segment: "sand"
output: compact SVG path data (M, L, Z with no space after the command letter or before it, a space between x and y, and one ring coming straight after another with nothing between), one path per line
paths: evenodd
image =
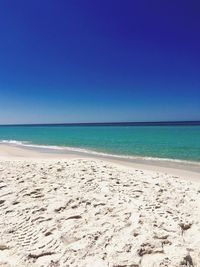
M151 169L143 169L95 158L79 158L73 155L45 154L30 150L26 151L20 148L0 146L0 266L18 267L29 266L39 266L118 267L196 266L200 266L200 184L198 180L191 179L192 173L186 172L187 178L175 175L170 171L166 173L157 168Z

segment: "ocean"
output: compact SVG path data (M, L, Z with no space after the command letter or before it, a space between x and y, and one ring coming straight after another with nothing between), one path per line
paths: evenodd
M144 124L125 123L123 124L107 124L65 125L33 125L11 126L0 126L0 142L13 144L17 145L38 147L42 146L58 149L66 149L74 151L89 151L105 154L119 155L125 157L138 156L142 157L161 158L195 161L200 161L200 122L196 123L174 123L172 126L170 123Z

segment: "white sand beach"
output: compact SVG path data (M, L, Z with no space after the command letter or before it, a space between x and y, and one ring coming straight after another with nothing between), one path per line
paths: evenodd
M2 145L0 149L0 266L12 267L37 266L107 267L157 267L172 266L176 267L193 266L200 267L200 185L197 172L150 166L145 167L140 164L127 164L101 159L51 153L42 153L37 151Z

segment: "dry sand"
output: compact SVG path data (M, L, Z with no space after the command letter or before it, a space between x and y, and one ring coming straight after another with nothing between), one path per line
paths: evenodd
M167 172L162 172L160 168L136 168L136 165L130 166L107 161L102 159L78 158L74 155L45 154L35 151L6 146L0 146L0 266L18 267L31 266L38 266L117 267L131 267L200 266L200 184L197 180L199 174L183 170L186 179L182 179L182 172L175 170L178 175L174 176L172 168ZM190 178L196 178L195 182Z

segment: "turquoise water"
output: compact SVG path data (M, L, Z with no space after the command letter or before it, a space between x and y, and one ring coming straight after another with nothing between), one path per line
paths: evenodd
M99 152L130 156L132 155L154 157L200 161L200 126L0 126L0 140L15 140L24 142L24 141L40 145L51 145L72 147L81 148L98 151Z

